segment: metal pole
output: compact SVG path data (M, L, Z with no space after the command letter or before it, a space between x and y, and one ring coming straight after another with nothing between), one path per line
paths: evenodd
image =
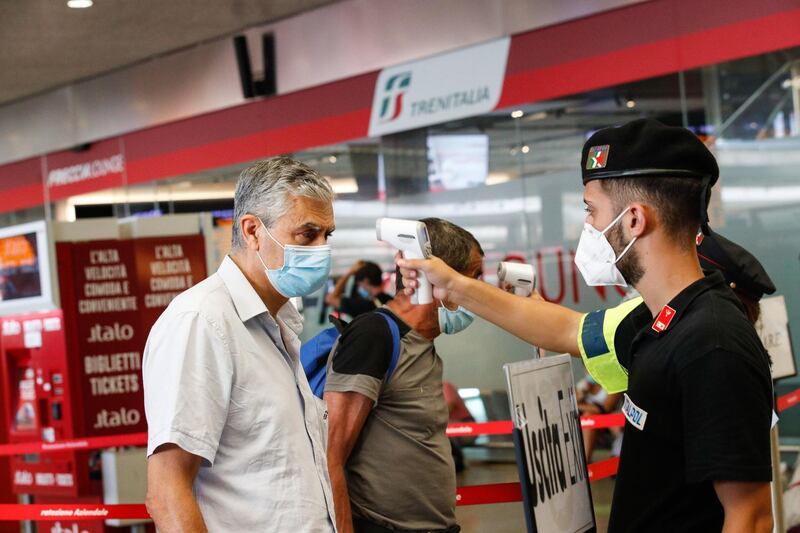
M681 108L682 120L682 124L684 128L689 128L688 111L688 106L685 83L685 78L684 71L678 71L679 85L679 89Z
M793 132L800 132L800 62L795 62L791 69L791 88L790 86L793 102L793 120L794 124Z
M771 432L771 442L772 474L773 480L771 485L772 491L772 502L774 525L774 532L779 533L786 533L784 504L780 462L779 437L778 425L776 423Z
M34 521L21 521L21 533L35 533ZM19 497L20 503L25 504L32 504L33 500L32 496L28 494L24 494Z

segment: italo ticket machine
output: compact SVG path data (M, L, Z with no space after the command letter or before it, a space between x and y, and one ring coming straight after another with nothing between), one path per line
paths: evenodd
M73 437L72 405L63 313L56 308L57 287L53 280L52 245L45 221L0 229L0 377L2 381L2 408L7 430L6 439L8 443L53 442ZM10 460L11 490L18 494L75 496L88 490L89 478L87 461L73 451L12 456Z
M6 415L9 422L8 440L12 443L37 442L52 443L73 437L71 395L66 352L63 315L60 310L8 316L0 320L1 327L0 354L4 387ZM54 452L45 454L33 454L13 456L11 462L12 490L20 494L76 496L89 490L90 475L85 454L72 452Z

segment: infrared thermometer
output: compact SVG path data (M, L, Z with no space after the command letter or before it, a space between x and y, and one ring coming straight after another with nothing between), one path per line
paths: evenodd
M424 223L414 220L387 218L379 218L376 223L376 234L378 240L389 244L400 251L404 259L425 259L431 256L431 247L427 229ZM412 304L422 305L432 303L432 287L424 273L418 270L418 286L411 298Z
M536 270L532 265L523 263L511 262L501 262L498 266L498 277L501 287L505 287L506 283L514 288L514 293L519 296L530 296L536 285Z

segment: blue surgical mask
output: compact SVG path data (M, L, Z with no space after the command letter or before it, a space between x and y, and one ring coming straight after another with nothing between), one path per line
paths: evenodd
M315 292L323 286L327 280L331 266L331 249L329 245L309 246L284 245L275 239L264 225L267 234L283 249L284 257L283 267L269 270L259 252L257 255L272 286L282 295L287 298L305 296Z
M368 300L372 300L372 297L370 293L366 288L362 286L358 286L357 289L358 294L364 299Z
M469 311L461 307L454 311L447 309L441 301L441 307L438 308L438 316L440 331L445 334L449 335L459 333L468 327L473 321L475 315Z

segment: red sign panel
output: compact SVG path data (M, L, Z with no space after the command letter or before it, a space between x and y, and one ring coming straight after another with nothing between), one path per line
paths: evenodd
M174 297L205 278L207 274L204 241L201 235L191 235L138 239L134 242L137 279L140 292L140 322L142 331L145 338L154 323Z
M58 259L60 267L62 304L67 317L75 380L79 385L76 401L83 414L76 422L76 436L101 436L146 431L141 368L143 350L150 328L173 298L206 277L204 241L200 235L124 240L95 241L58 245Z
M127 432L146 431L142 391L141 362L144 339L139 320L140 305L136 283L136 274L132 242L109 240L76 243L58 246L58 262L60 266L70 264L72 275L61 269L62 305L69 320L72 360L82 416L76 418L76 436L99 436Z

